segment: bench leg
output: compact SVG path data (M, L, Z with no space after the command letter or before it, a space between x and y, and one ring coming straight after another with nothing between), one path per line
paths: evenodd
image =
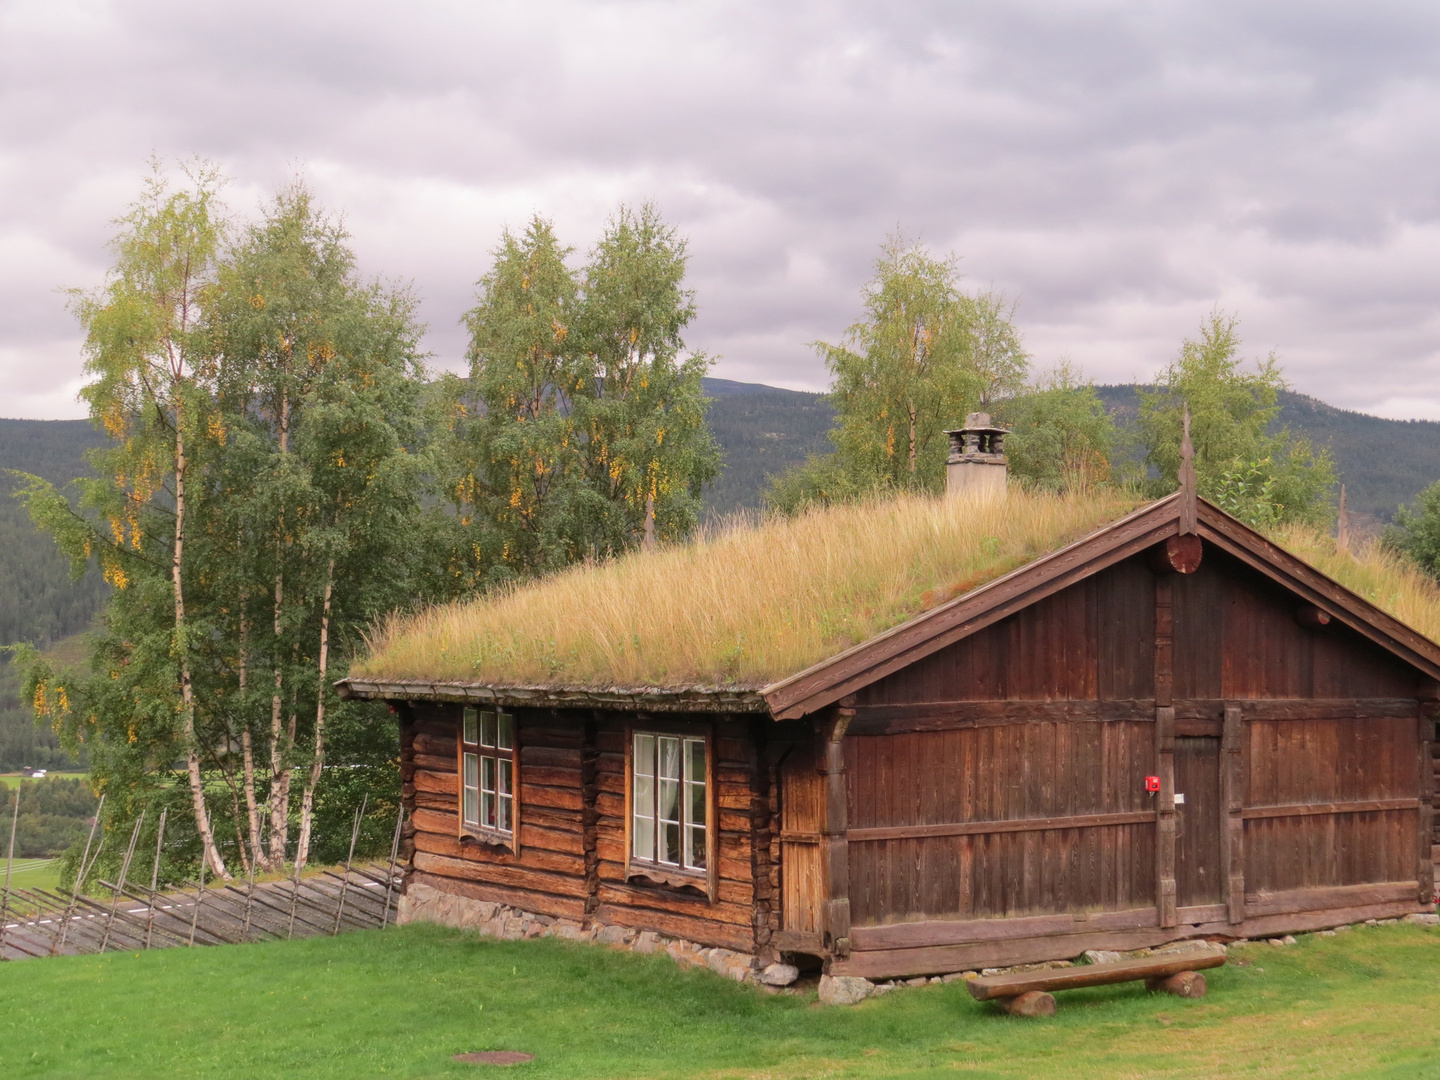
M1055 999L1051 994L1040 991L1028 991L1017 996L1000 1000L1000 1004L1007 1013L1014 1016L1031 1017L1053 1016L1056 1010Z
M1208 987L1203 974L1191 971L1184 971L1168 977L1148 979L1146 985L1151 992L1163 992L1185 998L1199 998L1205 996Z

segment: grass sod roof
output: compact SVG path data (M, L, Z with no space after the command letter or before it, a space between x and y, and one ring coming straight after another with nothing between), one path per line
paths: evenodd
M903 496L814 510L799 516L724 526L691 543L568 570L495 594L388 619L371 634L371 651L352 667L352 678L363 680L584 688L756 689L801 670L1077 540L1136 508L1137 500L1110 494L1085 497L1015 494L1001 502L976 502Z
M575 568L496 594L391 618L372 633L370 653L352 666L352 680L625 693L686 691L751 693L836 655L1107 526L1134 510L1139 500L1114 493L1061 496L1012 492L1004 501L978 502L906 496L815 510L798 517L723 528L690 544ZM1440 636L1440 587L1409 562L1370 543L1337 553L1333 539L1307 526L1286 526L1271 533L1272 541L1432 640Z

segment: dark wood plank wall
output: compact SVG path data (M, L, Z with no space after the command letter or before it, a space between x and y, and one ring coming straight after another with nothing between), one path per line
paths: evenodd
M1055 822L1059 827L1020 831L943 830L944 825L1119 814L1153 808L1142 781L1157 769L1154 735L1156 577L1142 559L1128 560L857 693L854 732L847 737L852 922L858 927L917 921L1135 909L1155 903L1154 823ZM1417 673L1339 624L1316 630L1298 625L1293 597L1242 565L1209 548L1198 574L1169 576L1173 610L1173 691L1177 715L1176 791L1191 790L1177 812L1178 904L1197 918L1226 903L1231 872L1255 905L1277 891L1415 882L1417 723L1404 704L1417 694ZM1241 706L1243 826L1234 824L1237 863L1229 865L1230 839L1222 842L1221 721L1226 701ZM955 702L1010 701L991 713ZM1273 719L1250 702L1281 698ZM1295 699L1319 699L1313 714Z

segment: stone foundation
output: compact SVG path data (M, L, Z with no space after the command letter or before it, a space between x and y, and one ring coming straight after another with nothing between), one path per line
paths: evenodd
M531 913L494 902L482 901L440 890L428 885L412 882L398 901L396 924L427 922L475 931L484 936L505 940L553 937L629 949L643 954L663 952L683 967L703 967L735 982L780 987L796 980L798 973L790 965L774 964L762 968L755 956L721 948L709 947L655 933L588 920L584 922Z

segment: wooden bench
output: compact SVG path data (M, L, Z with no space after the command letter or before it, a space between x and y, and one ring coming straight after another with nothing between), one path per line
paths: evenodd
M1149 989L1189 997L1202 997L1206 991L1205 978L1198 971L1222 966L1227 960L1222 952L1196 952L1131 960L981 977L968 981L969 991L976 1000L994 1000L1012 1015L1047 1016L1056 1012L1052 991L1145 980Z

